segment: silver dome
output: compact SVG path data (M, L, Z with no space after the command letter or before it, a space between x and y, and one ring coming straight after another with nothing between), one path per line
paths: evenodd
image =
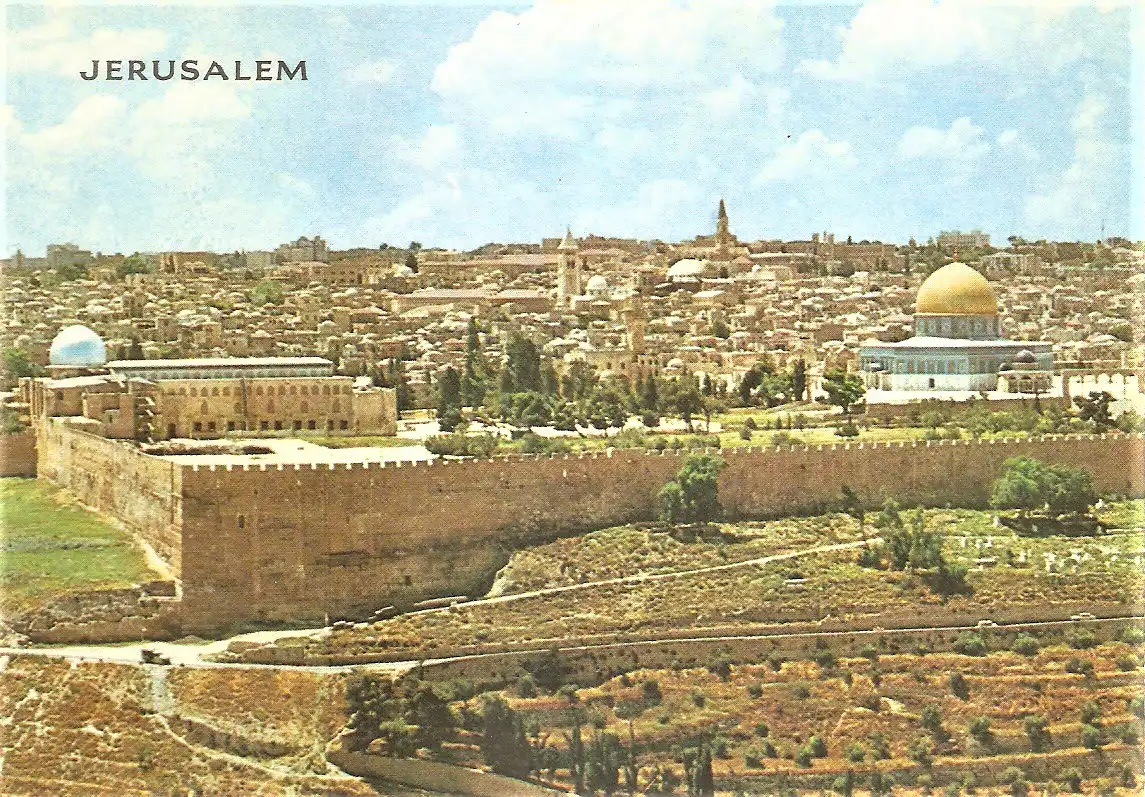
M49 364L53 366L94 367L106 364L107 358L106 345L100 336L88 327L81 325L70 325L61 330L52 341L49 354Z

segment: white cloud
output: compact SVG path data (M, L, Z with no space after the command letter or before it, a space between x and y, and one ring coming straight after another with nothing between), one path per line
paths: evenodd
M504 135L535 133L558 138L579 139L589 130L654 113L665 113L665 105L692 103L707 95L709 102L732 104L756 76L774 71L782 64L781 21L774 15L771 2L746 0L694 1L678 5L652 0L562 2L558 0L542 0L521 13L494 12L478 25L469 40L454 46L436 69L431 86L458 118L466 118ZM738 75L744 84L728 86L728 74Z
M416 142L401 136L394 136L391 140L391 153L401 162L413 165L425 170L431 170L455 161L461 152L461 145L459 129L456 125L430 125L422 137Z
M87 34L76 32L67 20L58 16L51 16L42 24L26 28L10 30L7 36L7 68L14 73L47 72L73 77L81 70L91 70L92 60L124 59L148 59L161 53L168 43L168 36L164 31L155 29L133 29L117 30L101 28Z
M753 181L757 184L824 177L836 172L853 168L858 162L850 142L830 139L820 129L812 129L804 132L796 139L782 145L771 159L760 170Z
M1001 148L1006 148L1016 145L1019 141L1019 134L1017 130L1013 129L1007 129L998 134L996 141L997 145Z
M905 159L933 158L957 161L973 161L990 151L990 144L984 140L984 129L973 124L967 116L954 121L949 129L944 130L923 126L912 127L905 131L899 142L898 151Z
M839 30L842 47L837 60L803 60L801 69L820 79L875 81L905 72L971 62L985 63L1009 71L1058 70L1083 58L1103 55L1111 36L1119 34L1116 25L1082 24L1076 16L1077 6L1064 2L1042 3L998 3L991 0L869 0L859 8L849 25Z
M24 131L18 120L12 115L9 128L16 138L15 142L35 158L52 159L76 157L86 153L115 146L117 134L123 122L127 106L126 102L115 96L100 94L84 97L61 123L30 132Z
M350 83L383 85L392 82L397 72L397 66L390 61L382 60L357 64L342 71L342 77Z
M1075 109L1071 122L1074 139L1073 159L1069 166L1048 181L1045 189L1029 197L1025 208L1027 220L1043 229L1058 231L1084 229L1088 234L1098 229L1102 218L1109 210L1110 193L1116 182L1117 165L1113 158L1114 146L1104 121L1108 106L1107 97L1095 94L1087 94Z

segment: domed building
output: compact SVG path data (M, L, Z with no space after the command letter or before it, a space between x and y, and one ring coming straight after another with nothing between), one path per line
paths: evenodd
M1010 341L1003 337L1000 311L995 291L984 276L966 264L953 262L935 271L921 285L916 299L915 336L900 342L871 342L859 348L861 368L869 388L899 391L993 391L998 389L999 374L1011 371L1019 361L1024 371L1048 374L1053 370L1052 344L1048 342Z
M49 356L49 366L57 369L103 368L107 361L106 344L100 336L88 327L76 324L65 327L57 334L50 345Z

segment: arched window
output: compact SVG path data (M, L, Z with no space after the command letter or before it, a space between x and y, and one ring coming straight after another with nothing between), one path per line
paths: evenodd
M209 406L207 401L202 401L200 405L200 415L207 415L209 412Z

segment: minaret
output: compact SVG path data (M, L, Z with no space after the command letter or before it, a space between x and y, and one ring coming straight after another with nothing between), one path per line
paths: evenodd
M569 227L563 239L557 248L558 254L558 270L557 283L558 307L567 307L571 302L572 297L581 295L581 277L579 261L577 255L579 247L577 241L572 235Z
M721 198L719 203L715 241L718 249L726 249L732 242L732 237L729 230L729 222L724 200Z

